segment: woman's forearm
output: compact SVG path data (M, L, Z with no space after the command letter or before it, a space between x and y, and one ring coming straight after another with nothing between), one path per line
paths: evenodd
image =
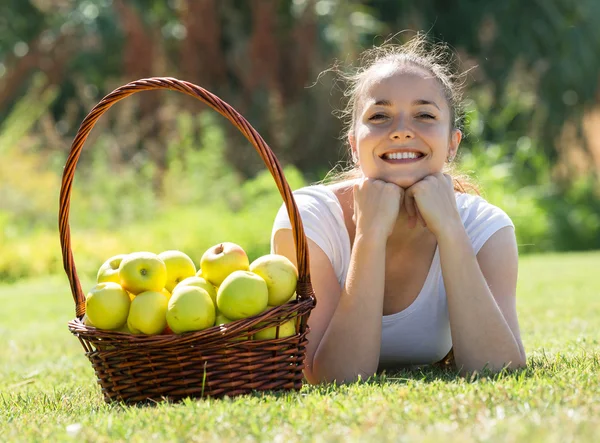
M453 347L456 364L464 372L480 370L486 366L492 370L498 370L510 363L511 368L524 365L524 356L489 287L480 268L470 242L464 229L457 228L451 234L438 237L442 271L447 297Z
M315 353L313 364L313 373L318 380L329 382L336 380L338 383L356 380L359 375L364 378L374 374L377 369L380 351L385 271L385 251L387 239L376 236L364 236L357 231L352 251L346 283L331 321Z

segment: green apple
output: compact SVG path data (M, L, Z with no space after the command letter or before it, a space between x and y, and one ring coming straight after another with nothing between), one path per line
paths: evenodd
M98 270L98 274L96 276L96 280L98 283L102 283L110 281L121 284L121 280L119 278L119 267L124 258L127 257L127 254L119 254L106 260Z
M160 291L167 299L168 301L171 297L172 293L170 292L165 288L164 288Z
M153 291L146 291L137 295L131 303L130 311L127 320L127 325L132 334L138 334L155 335L161 333L165 328L167 324L166 317L168 302L167 298L161 292Z
M172 331L178 334L193 331L199 331L214 326L216 313L214 304L210 296L206 290L196 286L178 286L174 291L168 303L168 307L166 317L167 322Z
M249 271L253 272L263 278L267 284L269 295L269 299L268 304L272 306L278 306L287 302L295 291L298 278L298 273L296 268L288 258L282 255L274 254L270 254L259 257L249 265Z
M103 282L94 286L86 296L86 315L90 322L97 328L106 330L119 329L127 320L131 302L128 294L120 285L114 282Z
M82 323L87 326L94 327L96 326L92 323L86 313L82 319Z
M148 291L160 292L165 286L167 279L167 269L165 264L161 258L156 254L149 252L136 252L127 255L121 263L119 270L119 276L122 288L135 295Z
M215 324L216 326L220 326L231 323L234 321L226 317L221 313L217 311L217 315L215 320ZM246 336L240 336L234 341L243 341L248 340L252 337Z
M201 257L200 265L202 272L202 278L208 281L215 286L220 286L227 276L233 272L238 270L247 271L249 267L249 260L247 255L243 248L234 243L228 242L223 242L208 249Z
M209 294L215 306L216 306L216 301L217 291L214 285L208 282L204 278L193 276L185 279L180 282L176 287L177 288L183 286L194 286L199 287L206 290Z
M162 259L166 266L167 270L167 281L164 287L170 292L172 292L176 285L185 278L193 276L196 274L196 270L194 262L189 256L182 252L177 250L167 250L169 251L164 251L157 255Z
M222 313L218 312L215 319L215 325L218 326L230 323L234 321L224 316Z
M279 338L283 338L292 336L296 334L296 323L295 319L292 319L280 325L279 326L279 332L277 335L277 326L275 326L256 332L253 337L254 340L269 340Z
M245 318L256 315L263 311L267 307L268 301L268 290L266 282L259 276L254 273L247 271L237 270L228 275L219 287L217 294L217 306L220 312L228 318L234 320Z

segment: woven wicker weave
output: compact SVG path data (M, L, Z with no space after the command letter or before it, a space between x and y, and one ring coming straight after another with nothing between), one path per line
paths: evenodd
M255 391L296 390L302 387L308 316L316 303L310 280L308 246L297 207L280 165L273 153L261 137L241 115L225 102L199 86L172 78L155 77L132 82L116 89L93 108L83 121L73 142L64 170L60 195L59 227L64 269L69 279L76 310L76 318L68 323L69 329L80 341L93 366L106 401L136 402L167 399L175 401L187 397L214 397L239 395ZM69 220L70 198L76 165L86 139L98 119L115 103L137 92L157 89L166 89L182 92L200 100L225 117L240 130L256 149L274 178L287 209L292 225L298 268L297 298L295 302L276 307L257 316L200 331L178 335L147 336L100 330L83 324L81 319L85 313L85 297L77 274L72 252ZM283 324L292 318L296 320L296 334L290 337L258 341L246 339L259 330Z

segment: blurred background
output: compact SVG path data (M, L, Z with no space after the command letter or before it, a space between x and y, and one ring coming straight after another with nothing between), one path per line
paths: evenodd
M459 168L479 182L485 198L504 209L516 223L520 254L600 248L600 0L493 1L489 0L47 0L1 0L0 5L0 280L4 281L63 272L57 225L58 200L63 166L82 119L108 92L131 81L151 76L171 76L203 86L237 109L258 131L276 154L293 189L324 179L328 171L344 167L349 160L336 111L344 108L343 87L332 72L318 75L338 61L343 66L354 61L360 52L399 32L396 42L407 41L419 31L453 46L460 58L462 72L471 69L466 78L464 140L458 160ZM137 93L115 105L99 121L87 141L78 165L70 204L74 259L81 274L92 279L103 260L118 253L180 249L197 261L206 248L223 240L242 244L251 259L268 252L271 224L282 200L272 179L254 148L226 119L191 97L170 90Z

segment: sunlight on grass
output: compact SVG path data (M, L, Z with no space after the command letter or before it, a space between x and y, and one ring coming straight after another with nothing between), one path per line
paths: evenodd
M550 441L592 441L600 432L600 339L598 329L600 322L600 276L597 271L600 253L587 253L528 256L521 259L518 296L518 309L524 344L528 353L528 368L522 371L464 379L450 372L427 368L380 375L367 381L338 387L333 385L306 386L298 393L255 394L229 399L186 400L178 404L159 403L153 406L124 406L104 403L92 369L78 341L67 329L66 323L75 313L67 279L63 275L24 281L14 285L0 284L0 302L3 307L0 326L0 433L3 441L61 441L73 438L84 441L344 441ZM88 289L90 282L85 280L83 287Z

